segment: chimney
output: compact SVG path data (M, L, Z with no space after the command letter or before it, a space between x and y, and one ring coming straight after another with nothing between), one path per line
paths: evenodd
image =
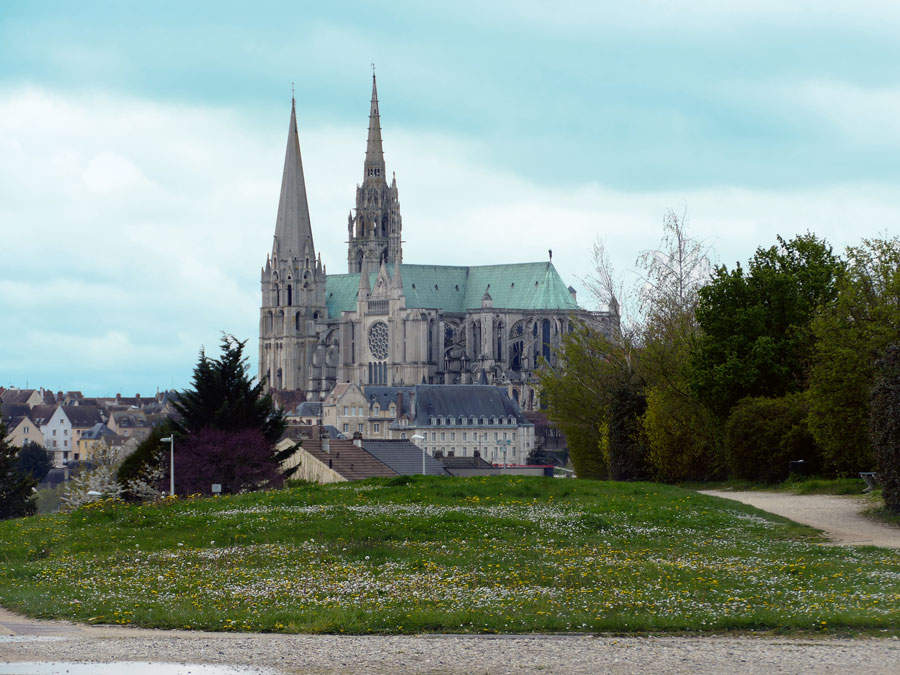
M362 435L359 431L353 432L353 444L357 447L362 448Z
M120 393L116 393L116 403L119 404L121 403L121 395Z
M135 396L136 400L136 401L139 405L141 402L141 396L138 392Z
M57 396L57 402L61 404L63 402L64 398L63 392L62 391L58 391Z
M403 411L403 395L402 391L398 391L396 401L396 418L398 418L402 415Z
M325 452L330 454L330 438L328 432L323 428L325 427L320 427L319 437L321 445L321 449Z

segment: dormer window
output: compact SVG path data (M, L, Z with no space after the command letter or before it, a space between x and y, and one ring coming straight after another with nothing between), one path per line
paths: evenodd
M445 423L445 419L442 415L442 417L440 417L439 422L442 427Z
M455 425L455 419L454 417L450 417L449 419L449 423L451 426Z
M435 417L431 417L430 420L431 425L434 426L437 424L437 420Z

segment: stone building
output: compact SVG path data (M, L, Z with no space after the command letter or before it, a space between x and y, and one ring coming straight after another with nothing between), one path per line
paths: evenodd
M321 400L339 383L388 386L478 383L507 386L514 400L527 410L537 406L536 371L542 358L555 364L555 350L574 318L583 314L576 301L574 290L567 287L550 261L480 266L452 266L403 263L402 225L396 176L387 183L376 82L373 74L368 133L362 183L357 187L355 208L348 214L348 271L344 274L328 274L314 245L300 150L295 101L292 105L274 239L261 274L259 373L273 390L303 390L309 400ZM594 316L595 322L609 330L619 322L616 312Z

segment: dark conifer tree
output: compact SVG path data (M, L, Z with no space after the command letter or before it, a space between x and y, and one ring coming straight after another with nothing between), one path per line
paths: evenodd
M24 474L19 470L18 455L18 449L9 441L7 429L0 417L0 519L8 519L33 514L36 508L32 495L36 482L30 474Z
M222 356L217 359L209 358L201 348L199 361L194 370L193 388L181 392L175 406L183 418L175 422L176 431L184 436L205 429L228 431L251 429L259 430L268 442L274 444L284 431L285 425L283 414L273 408L271 395L264 392L265 381L261 380L255 384L249 376L247 360L242 354L246 343L226 334L221 339Z

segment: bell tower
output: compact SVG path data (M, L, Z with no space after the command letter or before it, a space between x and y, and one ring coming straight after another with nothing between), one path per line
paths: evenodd
M314 247L299 142L294 98L292 105L282 182L272 249L261 272L261 294L259 376L266 378L267 389L308 391L312 387L310 366L317 343L317 334L324 326L327 316L325 305L326 273Z
M379 108L375 75L373 71L372 91L367 144L362 185L357 185L355 213L351 212L348 217L348 273L359 273L363 268L363 261L369 263L369 269L378 269L381 263L393 264L402 262L402 220L400 215L397 183L394 175L390 186L387 181L382 143Z

